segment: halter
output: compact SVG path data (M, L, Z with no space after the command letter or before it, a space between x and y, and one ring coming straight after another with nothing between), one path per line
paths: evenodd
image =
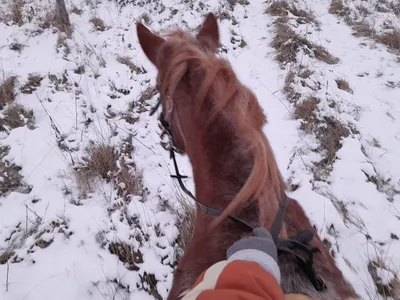
M310 248L306 246L313 238L313 234L311 230L304 230L296 236L290 239L282 239L278 237L283 225L288 199L286 192L279 203L279 209L270 230L271 235L277 247L278 254L291 254L296 258L300 267L305 273L317 291L322 291L328 288L327 287L322 279L317 276L314 267L313 254L321 251L317 248ZM176 175L171 175L171 178L177 179L181 188L190 198L194 200L198 207L206 214L213 216L220 216L223 212L223 211L207 206L197 201L194 195L187 189L182 180L189 177L180 174L177 162L175 156L175 152L181 154L180 150L174 146L172 139L172 131L169 124L164 118L163 112L161 112L158 119L163 130L161 133L161 138L167 133L169 140L169 146L170 158L173 162ZM252 232L255 227L240 218L233 215L228 215L228 219L232 220L248 230ZM150 117L157 111L161 104L162 97L160 92L160 95L155 106L150 111ZM301 250L303 255L293 252L296 248Z

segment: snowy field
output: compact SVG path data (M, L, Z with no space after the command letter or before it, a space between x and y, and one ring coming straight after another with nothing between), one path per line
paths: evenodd
M156 103L157 95L153 89L157 71L146 58L137 41L135 23L140 20L154 31L177 25L186 30L195 30L209 11L218 14L222 46L219 54L229 60L241 81L255 92L268 118L265 132L270 140L283 175L287 181L290 195L300 202L346 277L363 299L400 299L400 5L394 0L343 1L305 0L282 2L242 0L173 0L65 1L72 27L70 37L54 13L54 0L0 0L0 300L166 299L172 280L173 270L182 252L182 237L178 231L184 225L188 201L170 176L173 166L161 140L157 116L149 116L149 109ZM186 182L189 189L194 191L190 165L186 157L178 157L181 172L189 177Z

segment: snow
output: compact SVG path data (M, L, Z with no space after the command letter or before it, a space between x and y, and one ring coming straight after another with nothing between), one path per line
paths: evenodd
M299 51L299 62L314 72L306 81L305 87L296 80L294 87L304 100L309 94L320 98L320 116L333 116L345 124L349 124L357 130L344 139L326 181L315 181L312 172L314 164L322 159L317 138L300 130L301 121L293 118L294 107L282 91L289 67L283 68L274 61L275 51L270 45L274 35L274 17L263 13L267 4L262 1L252 1L247 5L236 4L231 12L218 1L141 1L123 6L111 1L67 1L69 12L74 6L82 10L82 14L69 13L74 32L71 39L66 40L70 53L65 52L65 46L57 47L58 31L50 28L37 32L40 19L51 6L51 2L32 0L23 8L26 12L32 6L37 13L31 21L21 26L0 23L0 82L12 75L18 76L17 92L32 72L45 78L32 94L17 93L16 102L33 111L35 128L31 130L26 125L1 134L0 146L11 146L9 151L3 159L20 166L24 182L31 187L29 192L14 191L0 197L0 257L5 252L15 252L7 264L0 264L0 299L8 300L25 299L85 299L155 299L148 291L149 283L143 281L147 274L154 274L158 295L164 300L172 283L173 265L180 250L176 244L178 233L176 210L182 209L177 198L185 197L171 176L173 166L168 152L161 146L157 118L148 114L149 108L156 103L156 95L140 109L139 99L144 90L154 85L156 72L138 45L134 24L146 13L150 20L149 29L159 30L175 25L194 30L208 11L226 12L237 20L224 19L219 21L221 41L226 52L219 54L230 61L239 79L256 94L269 120L264 132L270 141L283 176L299 189L289 194L300 202L321 236L332 244L338 266L363 299L368 299L375 289L367 267L370 261L383 259L387 269L378 269L379 276L389 282L400 269L400 241L390 237L400 235L400 124L399 88L388 87L388 82L400 82L399 58L385 47L368 40L354 37L350 27L328 12L330 1L299 0L296 5L313 10L320 25L289 23L293 30L341 59L338 64L328 65ZM143 193L125 198L119 194L117 186L104 179L95 180L93 190L84 199L80 193L83 185L75 180L73 166L85 163L86 149L93 143L105 143L121 150L121 142L129 139L135 148L127 157L143 176ZM109 251L111 243L123 243L130 246L130 254L139 251L142 256L133 269ZM390 13L374 13L375 1L364 2L373 14L366 21L376 20L376 30L381 31L385 20L390 19L395 27L398 20ZM177 156L181 173L190 176L185 182L190 191L194 191L191 167L186 157ZM118 56L129 56L134 64L145 69L146 74L133 72L117 60ZM350 84L353 94L337 89L336 78L345 78ZM94 17L100 17L107 27L105 31L95 31L89 20ZM120 116L130 109L133 101L135 107L128 115L140 119L132 124ZM242 48L231 40L233 31L248 44ZM10 50L9 45L16 41L25 45L21 52ZM76 69L82 65L86 66L84 74L77 74ZM54 82L48 75L55 75L60 82ZM378 188L371 178L381 183ZM118 92L122 89L128 90L129 94Z

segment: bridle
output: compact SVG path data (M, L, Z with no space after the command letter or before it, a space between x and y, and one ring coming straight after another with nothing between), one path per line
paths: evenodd
M313 238L313 234L311 230L305 230L294 237L290 239L285 239L279 238L279 234L282 228L286 211L288 198L285 192L279 204L279 208L276 216L270 230L271 235L277 247L278 255L283 254L292 254L297 260L300 267L305 273L317 291L322 291L328 288L327 287L322 279L317 276L314 267L313 254L321 251L317 248L310 248L306 246ZM187 177L179 172L178 164L176 160L175 153L181 154L180 150L174 146L172 138L172 131L169 123L165 120L163 111L161 112L158 118L162 129L161 138L165 135L167 135L169 140L169 146L170 158L173 162L176 175L171 175L172 178L177 179L180 187L190 198L194 200L197 206L206 214L213 216L220 216L223 212L223 211L207 206L197 201L194 195L187 189L182 180ZM232 215L228 215L228 219L232 220L243 227L251 233L255 227L242 219ZM162 96L160 91L159 93L159 97L155 106L150 111L150 116L154 115L160 106L162 101ZM293 250L297 248L301 250L303 255L300 255ZM156 88L159 92L158 83Z

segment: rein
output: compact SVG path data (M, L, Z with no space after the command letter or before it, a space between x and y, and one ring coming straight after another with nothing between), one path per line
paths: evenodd
M271 227L270 232L274 242L277 246L278 254L291 254L296 258L299 264L317 291L322 291L327 288L323 280L319 278L316 274L313 261L313 254L321 251L317 248L310 248L305 245L313 239L313 234L311 230L305 230L293 238L291 239L279 239L279 234L282 228L286 211L288 198L285 192L283 197L279 203L279 209ZM223 211L207 206L197 201L194 195L187 189L182 180L188 176L180 174L175 155L175 152L180 153L180 151L175 148L172 141L172 132L169 123L164 118L163 112L161 112L159 116L159 120L163 129L161 136L165 134L169 135L170 145L170 157L173 161L176 175L170 175L172 178L177 179L181 188L198 206L204 213L213 216L220 216L223 212ZM251 225L247 222L233 215L228 215L228 218L246 228L247 230L252 231L255 227ZM156 104L150 111L150 117L157 111L161 103L161 98L160 96ZM301 249L305 256L299 254L293 251L297 248Z

